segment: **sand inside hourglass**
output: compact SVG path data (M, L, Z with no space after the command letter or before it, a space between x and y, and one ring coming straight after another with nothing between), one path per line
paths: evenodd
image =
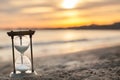
M23 36L21 37L17 36L15 39L15 47L17 50L18 51L22 54L28 49L29 45L28 37L27 36Z
M15 48L22 54L27 50L29 46L17 46L16 44Z
M23 60L24 58L22 65L21 62L21 57L18 57L15 64L16 70L20 71L24 71L23 72L31 69L31 63L28 57L27 56L23 56Z

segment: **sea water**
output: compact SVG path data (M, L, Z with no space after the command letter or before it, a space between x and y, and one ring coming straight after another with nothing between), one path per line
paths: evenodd
M33 36L33 47L34 57L39 57L51 55L56 55L67 54L89 49L100 48L112 46L120 45L120 31L118 30L36 30L35 34ZM1 30L0 33L0 56L1 60L11 60L12 58L11 38L6 34L9 31L3 30L5 31ZM24 53L29 56L30 54L30 48L28 48L28 50ZM15 49L16 57L18 52Z

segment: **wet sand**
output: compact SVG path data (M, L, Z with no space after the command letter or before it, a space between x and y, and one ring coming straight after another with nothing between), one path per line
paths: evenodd
M12 71L12 67L11 63L5 62L7 63L1 63L0 66L0 80L120 80L120 46L116 46L114 47L104 48L91 50L83 51L74 53L58 55L49 56L38 58L37 57L34 61L35 67L34 65L36 72L37 70L38 75L36 76L26 77L19 79L14 79L9 77L9 73Z

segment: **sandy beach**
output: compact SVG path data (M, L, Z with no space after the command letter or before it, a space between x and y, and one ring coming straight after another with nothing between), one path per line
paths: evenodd
M9 74L12 70L12 64L10 62L2 63L0 65L0 80L120 80L120 46L113 46L115 47L111 47L98 49L83 51L74 53L58 55L42 57L41 58L37 58L34 60L35 64L35 69L38 74L37 76L25 77L21 79L14 79L9 77Z

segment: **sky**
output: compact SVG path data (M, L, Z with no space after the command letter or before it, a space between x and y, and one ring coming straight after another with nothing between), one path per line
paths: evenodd
M98 25L106 24L110 24L116 22L120 22L120 0L0 0L0 28L59 28L57 27L64 28L69 27L86 25L95 24L100 24Z

